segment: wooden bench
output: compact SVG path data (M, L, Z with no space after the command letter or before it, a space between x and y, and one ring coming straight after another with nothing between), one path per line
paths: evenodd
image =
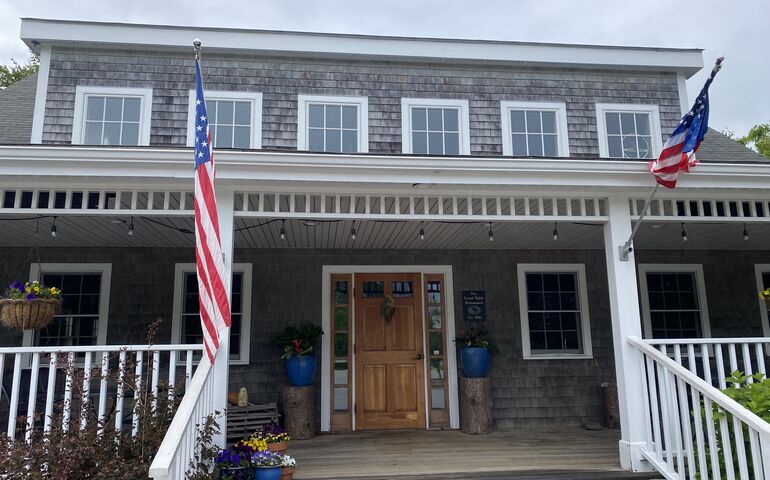
M232 443L243 438L250 437L256 430L261 430L264 425L274 422L278 423L280 416L277 409L277 403L272 403L259 405L251 404L244 407L230 406L227 411L227 435L228 443Z

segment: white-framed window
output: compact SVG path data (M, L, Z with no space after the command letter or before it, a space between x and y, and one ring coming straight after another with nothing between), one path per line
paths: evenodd
M297 149L302 151L344 153L368 153L368 97L329 96L317 95L298 95L298 128Z
M470 155L469 110L469 104L467 100L449 99L432 99L402 98L402 152L407 154L450 155Z
M91 145L146 146L150 144L150 130L153 90L148 88L99 87L89 86L76 86L72 137L72 144Z
M584 264L518 264L517 269L521 327L524 359L592 358L591 330L589 314L585 268Z
M655 105L611 104L600 104L596 104L597 126L600 156L607 158L653 159L658 157L662 147L659 107Z
M501 115L503 138L503 154L509 156L569 157L569 149L566 108L564 102L533 102L501 101Z
M60 263L32 263L30 271L30 278L35 279L39 278L42 285L62 289L62 298L61 311L48 326L35 332L24 331L23 346L54 346L105 345L107 340L111 275L111 263L86 263L82 264Z
M176 264L172 320L172 343L191 344L202 344L202 330L199 312L198 286L195 264ZM247 263L233 265L233 276L231 286L231 316L232 320L230 334L230 364L249 364L251 305L252 265Z
M770 264L755 264L755 271L757 288L757 292L770 288ZM763 332L765 337L770 337L770 304L761 298L758 298L762 322Z
M262 131L262 94L258 92L212 91L205 91L205 99L210 131L215 149L222 148L251 149L261 149ZM195 128L196 95L195 90L190 90L188 104L187 146L194 146Z
M652 339L707 338L711 336L704 279L702 265L698 264L640 264L638 268L642 305L642 318L645 337Z

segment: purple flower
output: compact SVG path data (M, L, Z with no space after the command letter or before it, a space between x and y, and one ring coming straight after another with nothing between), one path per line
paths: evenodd
M20 282L18 281L14 281L10 286L11 289L15 289L21 291L25 290L24 289L24 285Z
M34 301L36 297L34 293L30 293L26 295L25 298L26 301L31 302L33 299Z

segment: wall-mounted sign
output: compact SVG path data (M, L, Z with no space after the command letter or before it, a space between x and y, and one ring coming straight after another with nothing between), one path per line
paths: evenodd
M463 291L463 318L465 322L474 321L483 321L486 319L485 298L485 291L481 290L476 290L472 291Z

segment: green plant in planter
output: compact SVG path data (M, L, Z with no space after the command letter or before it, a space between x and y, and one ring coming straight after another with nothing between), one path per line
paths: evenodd
M472 327L467 329L461 327L455 338L456 344L461 348L484 348L490 351L490 353L495 353L500 350L488 339L488 331L482 328Z
M297 327L295 326L290 326L285 329L283 333L277 336L273 340L273 344L283 349L282 359L289 359L293 357L313 354L314 346L318 339L323 333L322 328L310 322L305 322Z

